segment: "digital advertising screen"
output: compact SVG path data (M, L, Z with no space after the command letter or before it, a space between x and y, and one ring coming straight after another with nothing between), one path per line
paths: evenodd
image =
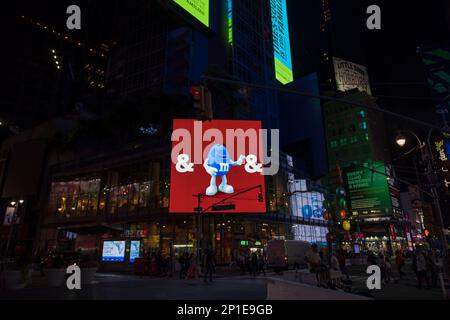
M262 139L261 121L216 120L205 122L194 120L173 120L171 168L170 201L169 209L170 213L193 213L200 206L203 213L219 212L232 213L266 213L264 185L264 172L262 162L264 145Z
M141 241L137 240L134 240L130 242L130 254L129 261L132 263L134 263L136 258L139 258L140 256L140 245Z
M276 79L283 84L287 84L293 81L293 71L291 55L290 38L288 22L288 18L286 0L271 0L272 29L274 50L275 67Z
M392 202L391 195L387 178L385 162L375 162L371 164L366 164L362 167L354 167L345 169L345 178L348 188L350 204L352 215L389 215L392 211Z
M325 199L323 194L318 192L297 192L291 196L291 203L292 211L293 215L307 219L324 220L323 215L326 209L322 206Z
M208 27L209 27L209 0L172 0L180 6L195 18L201 22L203 24Z
M102 257L102 261L107 262L124 262L125 258L125 241L104 241L103 246Z

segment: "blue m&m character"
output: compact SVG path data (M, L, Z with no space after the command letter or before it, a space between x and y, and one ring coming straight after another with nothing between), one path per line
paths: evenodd
M229 194L234 192L234 188L227 183L227 179L226 175L229 173L232 166L240 166L245 158L242 154L239 158L237 162L231 160L229 153L226 147L219 144L217 144L212 147L208 153L208 156L204 163L204 167L206 171L211 177L210 185L206 191L206 195L211 196L215 195L218 191ZM216 177L221 177L222 179L221 183L217 189L216 182Z
M217 169L217 171L216 176L220 176L220 177L227 174L230 170L231 165L229 153L227 149L222 145L217 144L212 147L208 154L208 160L207 164L211 167Z

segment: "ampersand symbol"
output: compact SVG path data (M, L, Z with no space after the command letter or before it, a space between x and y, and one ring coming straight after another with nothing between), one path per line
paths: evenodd
M181 173L194 172L194 164L189 162L190 159L188 155L184 154L182 154L177 157L177 159L176 170Z
M252 174L255 173L261 173L262 171L262 164L257 164L257 157L254 155L248 155L246 158L246 162L245 169L247 172Z

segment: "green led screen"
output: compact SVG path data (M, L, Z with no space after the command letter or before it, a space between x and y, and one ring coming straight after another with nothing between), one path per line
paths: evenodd
M371 215L375 214L386 215L392 211L392 202L386 174L386 168L384 162L375 162L371 164L366 164L362 167L358 166L345 169L345 179L347 184L351 210L353 215Z
M209 0L174 0L174 2L175 2L188 12L194 17L206 26L209 27Z
M286 0L271 0L272 29L274 50L275 67L276 79L283 84L287 84L293 81L293 70L291 58L290 38L289 35L288 18Z

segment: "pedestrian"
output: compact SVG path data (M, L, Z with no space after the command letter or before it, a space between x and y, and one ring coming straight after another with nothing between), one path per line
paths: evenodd
M172 278L174 273L175 263L174 259L173 254L171 254L167 257L166 261L167 271L167 277Z
M399 272L399 278L401 279L403 277L404 273L402 269L405 263L405 258L403 253L402 250L397 250L396 252L395 261L397 268L398 274Z
M386 281L386 265L385 256L380 252L378 256L378 265L380 269L381 273L381 281Z
M261 271L265 277L266 276L265 267L266 263L265 261L265 257L261 254L259 254L258 259L258 266L259 270L258 272L260 275Z
M427 285L427 289L430 289L430 281L428 276L427 261L425 254L421 251L423 250L419 250L416 254L417 275L418 283L418 288L421 289L423 280L425 280Z
M246 265L246 259L244 255L240 252L239 255L238 260L239 258L239 263L240 269L243 274L245 274L246 270L245 263Z
M390 256L386 256L385 261L385 281L386 283L390 283L392 271L392 268Z
M213 273L215 268L215 264L213 255L211 251L212 250L206 249L205 254L205 258L204 265L205 267L204 282L207 282L208 276L209 274L209 280L212 284L213 280Z
M180 270L180 279L185 279L187 275L187 271L189 267L189 256L187 252L185 252L182 256L181 254L179 261L181 269Z
M257 273L258 265L258 258L256 253L254 251L251 255L251 272L254 277L256 277Z
M156 254L153 252L150 259L150 263L149 272L151 276L157 275L158 270L157 263Z
M347 281L349 278L349 274L346 265L346 255L344 250L342 249L341 249L337 257L339 263L339 267L341 271L346 277Z
M198 270L197 259L196 255L192 254L191 254L189 258L189 266L187 272L187 278L190 279L198 279L198 274L199 274Z
M375 253L373 251L369 251L368 253L368 257L367 261L370 267L371 264L372 265L378 265L377 259Z
M163 276L163 270L164 266L163 265L164 259L161 251L158 251L157 255L156 256L157 274L157 276Z
M308 265L311 273L314 273L316 276L317 285L320 287L326 286L326 279L325 279L321 261L321 258L319 253L317 244L312 244L309 250L305 256L305 261Z
M437 285L438 279L438 267L436 263L436 256L434 250L430 250L430 251L427 256L427 267L429 271L431 278L431 284L433 288L435 288L439 285Z

